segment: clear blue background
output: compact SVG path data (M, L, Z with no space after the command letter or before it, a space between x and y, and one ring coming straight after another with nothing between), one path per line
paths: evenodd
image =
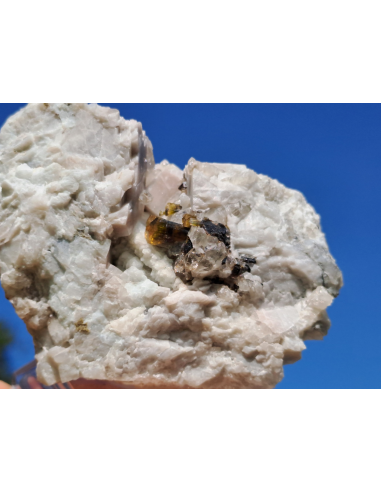
M277 179L287 186L301 191L322 217L322 225L332 252L344 274L345 286L329 311L332 326L327 337L322 341L309 341L301 362L285 367L285 377L278 388L381 388L381 333L378 307L381 302L380 272L381 236L381 105L338 105L292 104L282 105L220 104L124 104L104 103L120 110L123 117L140 120L153 144L156 162L166 159L182 168L191 156L201 161L243 163L256 171ZM6 353L9 369L14 370L33 358L32 342L23 325L0 291L0 320L7 321L15 340ZM0 125L23 104L0 104Z

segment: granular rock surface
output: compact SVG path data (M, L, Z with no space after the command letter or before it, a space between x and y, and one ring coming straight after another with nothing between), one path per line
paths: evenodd
M0 134L0 255L1 285L34 339L40 381L48 385L83 378L119 381L139 387L186 388L272 388L283 378L283 364L298 361L306 339L321 339L330 327L326 309L338 294L342 283L342 276L330 253L316 213L301 194L241 165L200 163L192 159L184 171L166 161L155 166L151 144L138 121L125 121L116 110L88 104L30 104L8 120Z

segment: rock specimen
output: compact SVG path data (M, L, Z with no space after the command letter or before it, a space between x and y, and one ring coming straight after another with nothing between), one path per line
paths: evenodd
M184 172L165 161L155 166L150 142L139 123L122 119L117 111L95 105L75 104L31 104L9 119L0 133L0 256L1 282L6 294L34 337L39 378L45 385L82 378L120 381L139 387L208 388L272 388L283 378L283 364L298 361L306 339L321 339L330 325L326 311L342 285L341 274L330 254L316 214L301 194L241 165L200 163L192 159Z

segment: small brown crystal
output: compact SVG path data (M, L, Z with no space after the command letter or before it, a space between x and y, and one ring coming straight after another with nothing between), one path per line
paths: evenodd
M187 184L185 180L184 182L182 182L178 189L183 193L186 193L187 191Z
M81 319L75 324L76 328L76 331L79 332L86 333L90 333L90 331L88 327L87 323L86 323Z
M155 246L167 247L176 243L183 243L187 241L189 229L184 227L180 224L174 222L168 221L163 218L152 215L148 218L147 222L145 235L147 242Z
M197 220L196 215L192 214L185 214L182 219L183 226L187 228L189 228L192 226L200 226L200 222Z
M178 205L174 203L169 203L166 205L165 212L160 214L160 216L164 215L165 216L169 216L174 215L174 214L182 209L181 205Z

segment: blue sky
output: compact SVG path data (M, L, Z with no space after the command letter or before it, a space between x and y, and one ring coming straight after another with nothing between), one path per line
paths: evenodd
M349 104L127 104L104 103L118 108L123 116L140 120L153 144L156 163L165 158L183 168L190 156L202 161L240 163L278 180L287 186L301 191L322 217L322 226L332 253L343 272L345 286L328 312L333 324L328 335L323 341L309 341L301 361L285 367L285 378L277 388L381 388L381 330L377 306L380 301L381 207L381 105ZM22 322L18 319L0 291L0 320L4 320L12 330L14 341L7 351L8 366L13 370L33 358L33 346ZM12 114L23 104L0 104L0 126Z

